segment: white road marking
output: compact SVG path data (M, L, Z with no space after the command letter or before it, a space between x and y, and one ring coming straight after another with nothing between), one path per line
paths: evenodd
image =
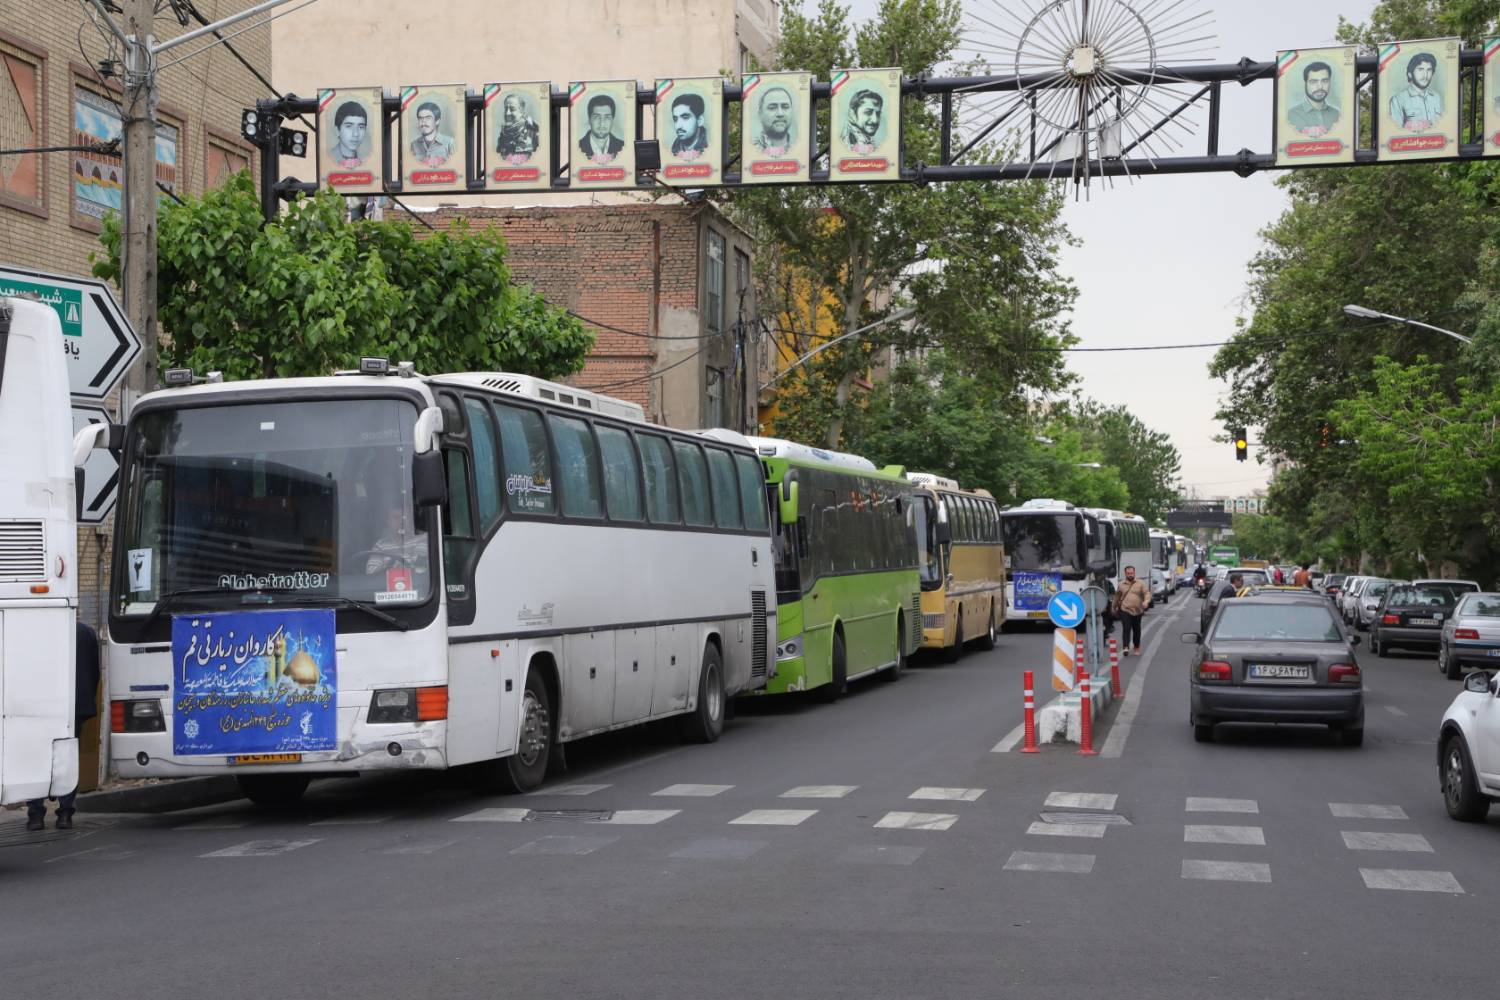
M438 839L436 840L418 840L402 843L381 849L377 853L384 855L429 855L460 842L452 839Z
M1044 805L1049 808L1089 809L1109 811L1115 808L1118 796L1114 794L1062 792L1054 791L1047 796Z
M1352 850L1365 850L1411 852L1433 853L1433 848L1423 835L1398 833L1341 831L1345 846Z
M1104 837L1107 825L1094 823L1048 823L1039 821L1031 823L1026 831L1028 835L1066 837L1075 837L1099 839Z
M652 796L677 797L709 797L716 796L733 788L733 785L702 784L674 784L654 792Z
M1050 853L1017 851L1012 854L1003 867L1012 871L1057 872L1079 874L1090 874L1095 862L1095 855Z
M1190 825L1184 825L1184 842L1192 843L1238 845L1243 846L1265 846L1264 829L1258 826Z
M1226 813L1237 813L1258 814L1258 801L1251 799L1215 798L1208 797L1187 797L1185 812Z
M1402 807L1393 805L1336 803L1328 803L1333 817L1342 818L1376 819L1389 820L1407 820L1408 816Z
M116 847L100 846L48 859L44 863L48 864L70 860L92 862L107 862L124 860L136 855L135 851Z
M1398 717L1405 717L1409 714L1398 706L1389 705L1384 706L1385 710Z
M608 825L655 825L679 814L681 810L619 810L613 812L608 818L588 821L592 823Z
M318 843L320 839L286 840L269 839L250 841L201 855L206 858L274 856L284 854Z
M394 814L384 814L367 816L357 815L330 818L313 822L309 825L316 827L358 825L372 825L386 822L394 818Z
M794 826L799 825L817 813L817 810L791 810L760 809L750 811L735 819L730 821L730 825L771 825Z
M984 794L985 789L961 788L921 787L907 798L914 800L956 801L969 802L975 801Z
M1183 860L1181 874L1182 879L1268 883L1272 881L1269 864L1263 863L1215 861L1209 860Z
M528 796L585 796L612 787L608 784L567 784L554 787L540 789L527 793Z
M897 829L943 831L948 829L957 822L958 816L953 814L941 814L893 811L888 813L873 826L878 829Z
M517 823L525 821L531 810L518 808L485 808L469 814L454 818L451 822L498 822Z
M1122 756L1142 699L1146 677L1162 639L1167 634L1169 623L1175 622L1180 612L1180 608L1159 621L1161 626L1147 643L1143 655L1137 660L1139 664L1131 675L1121 709L1110 727L1108 735L1100 752L1102 758L1118 758Z
M1450 871L1430 871L1360 868L1360 874L1367 888L1375 889L1434 892L1461 894L1466 893Z
M783 793L778 797L787 798L845 798L859 787L858 786L828 785L809 785L795 787Z

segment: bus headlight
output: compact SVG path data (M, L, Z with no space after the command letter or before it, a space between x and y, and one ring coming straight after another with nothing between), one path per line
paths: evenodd
M803 655L803 636L799 634L778 643L777 650L777 660L782 661L797 658Z
M937 614L926 614L923 616L925 629L940 630L945 627L945 614L939 613Z

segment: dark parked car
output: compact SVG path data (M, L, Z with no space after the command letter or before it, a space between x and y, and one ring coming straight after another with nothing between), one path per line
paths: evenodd
M1190 674L1190 712L1196 741L1211 742L1216 723L1227 722L1326 724L1339 733L1345 746L1362 744L1364 720L1362 676L1353 651L1360 637L1347 635L1328 602L1319 595L1282 591L1266 591L1224 603L1205 634L1184 633L1183 642L1197 644Z
M1319 588L1326 596L1335 597L1340 593L1345 582L1348 578L1348 574L1335 573L1327 576L1322 580Z
M1383 655L1396 648L1438 651L1443 623L1451 617L1459 598L1471 590L1467 583L1428 582L1392 585L1386 592L1372 623L1370 649L1376 656Z

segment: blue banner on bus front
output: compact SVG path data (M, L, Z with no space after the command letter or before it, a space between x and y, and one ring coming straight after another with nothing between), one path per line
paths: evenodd
M173 753L180 755L226 755L295 753L336 749L337 690L334 609L298 609L175 616L172 625L172 651L174 670Z
M1012 574L1014 597L1014 607L1020 611L1045 611L1052 596L1062 590L1062 578L1060 573L1045 573L1020 571Z

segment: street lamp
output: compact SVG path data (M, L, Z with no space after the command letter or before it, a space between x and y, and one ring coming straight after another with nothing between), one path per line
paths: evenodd
M1472 344L1472 339L1452 331L1415 320L1382 312L1358 305L1348 304L1343 307L1344 313L1352 318L1367 319L1382 319L1425 329L1442 334L1466 344Z

